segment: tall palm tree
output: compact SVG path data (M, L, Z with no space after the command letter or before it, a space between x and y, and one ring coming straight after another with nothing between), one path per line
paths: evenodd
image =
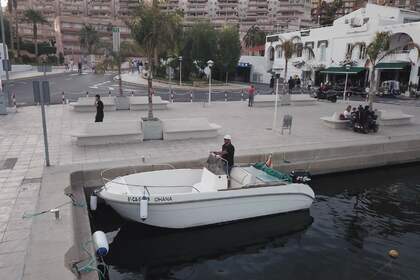
M152 93L152 78L154 67L158 60L158 56L163 47L174 48L176 44L176 38L181 29L180 26L181 21L176 13L162 13L159 7L157 0L153 0L152 4L142 3L137 10L135 15L129 25L130 27L132 36L137 43L144 51L147 58L146 70L148 71L147 79L148 77L148 119L153 120Z
M245 46L245 47L250 48L266 43L265 42L266 35L265 32L260 29L260 28L254 25L252 25L247 31L243 38L243 42Z
M298 35L284 41L280 44L281 50L283 52L283 56L285 61L284 80L285 84L287 82L287 78L288 66L289 61L293 56L293 55L297 53L298 49L295 42L300 39ZM304 49L305 50L308 51L309 56L309 60L315 56L313 51L312 48L305 46L302 47L302 53Z
M14 21L18 20L12 16L13 12L13 2L9 0L7 4L9 19L9 24L10 42L10 49L14 50L14 42L13 25L13 21Z
M42 24L48 24L48 22L44 16L40 12L33 9L27 9L24 13L24 21L31 23L33 26L33 35L35 50L35 55L37 59L38 57L38 46L37 42L38 30L38 24L44 25Z
M407 43L401 46L390 49L391 33L389 32L377 32L372 42L367 45L366 49L367 61L369 64L369 70L370 74L369 83L369 104L370 108L373 108L374 97L378 87L378 81L376 77L376 68L379 63L385 58L390 55L400 50L405 49L417 49L418 54L420 54L420 46L412 42ZM362 46L367 44L364 42L358 42L353 44L352 48L347 56L351 58L352 51L358 46Z
M84 24L79 33L80 46L86 50L88 54L92 54L97 46L100 45L100 38L99 34L92 25L88 25Z

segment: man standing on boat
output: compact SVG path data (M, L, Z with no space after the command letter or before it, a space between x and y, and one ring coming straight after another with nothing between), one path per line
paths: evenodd
M224 162L224 166L225 172L229 175L232 168L234 164L234 155L235 149L231 142L231 136L229 135L225 135L224 138L224 143L222 147L222 151L218 152L214 152L215 154L220 156L225 160Z

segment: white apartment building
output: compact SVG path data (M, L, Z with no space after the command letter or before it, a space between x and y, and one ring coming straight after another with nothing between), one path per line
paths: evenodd
M291 76L298 75L305 81L310 79L317 84L327 81L342 81L345 76L344 72L350 72L352 81L357 86L365 86L369 73L366 55L366 47L373 39L376 33L384 31L391 33L390 49L405 45L409 42L420 44L420 13L402 9L371 4L367 4L365 8L361 8L334 21L333 26L278 34L267 36L265 48L266 71L271 71L277 69L281 71L283 78L285 62L281 46L282 41L293 38L298 51L288 63L288 69L287 80ZM414 84L419 84L419 55L416 49L401 49L383 59L376 67L380 81L389 80L399 80L403 85ZM351 69L344 67L348 51L354 43L365 42L365 46L358 46L354 48L351 58ZM311 48L315 56L312 59L307 48Z

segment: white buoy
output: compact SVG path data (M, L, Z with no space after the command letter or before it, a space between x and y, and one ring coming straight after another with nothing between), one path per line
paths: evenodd
M95 195L91 195L90 198L90 208L93 212L94 211L97 209L97 196Z
M148 198L145 196L143 196L140 201L140 218L143 220L147 219L148 215Z
M92 236L93 241L96 253L99 256L104 256L108 253L109 249L108 241L107 240L105 233L102 231L96 231Z

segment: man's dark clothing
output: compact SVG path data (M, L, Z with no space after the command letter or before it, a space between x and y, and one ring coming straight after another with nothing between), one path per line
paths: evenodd
M234 163L234 154L235 150L233 145L231 143L227 143L222 146L222 152L226 152L224 151L228 152L221 157L226 160L228 162L229 168L229 169L233 167Z
M291 77L288 81L289 90L292 90L294 88L295 84L295 83L293 79Z
M102 101L100 100L98 100L96 104L96 108L97 110L95 118L95 122L103 122L104 114L104 105Z

